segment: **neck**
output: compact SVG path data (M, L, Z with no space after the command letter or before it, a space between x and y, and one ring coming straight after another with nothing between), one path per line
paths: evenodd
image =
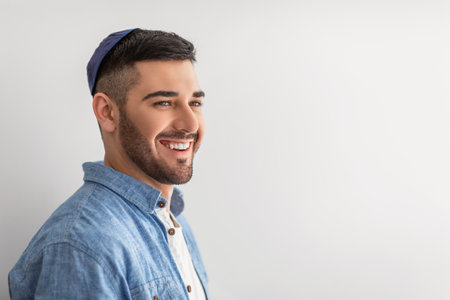
M173 185L169 184L162 184L146 174L139 168L130 160L121 159L121 156L117 156L114 158L106 152L104 159L104 165L109 167L117 171L127 175L136 179L160 191L163 198L167 200L168 204L167 206L167 210L170 210L171 199L173 191Z

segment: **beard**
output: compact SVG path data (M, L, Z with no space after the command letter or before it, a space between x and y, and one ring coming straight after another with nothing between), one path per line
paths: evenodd
M177 165L174 167L169 166L168 163L161 158L157 158L150 148L150 144L146 137L145 137L128 117L125 108L120 108L119 135L121 145L128 156L140 170L155 180L163 184L183 184L189 181L193 174L193 165L194 147L198 138L198 133L188 134L182 131L162 132L155 137L155 142L162 138L185 139L193 139L192 146L193 150L190 159L176 159Z

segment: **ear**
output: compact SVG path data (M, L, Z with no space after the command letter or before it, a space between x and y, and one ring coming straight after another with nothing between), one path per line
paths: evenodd
M106 94L102 93L95 93L93 100L93 110L99 124L103 131L110 133L114 132L117 127L118 119L118 115L117 106L114 101L111 100Z

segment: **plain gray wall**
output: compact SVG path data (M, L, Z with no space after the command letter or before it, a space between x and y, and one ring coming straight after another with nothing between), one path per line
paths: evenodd
M209 272L214 299L338 299L347 300L450 299L450 87L450 6L448 1L221 1L75 1L23 1L1 0L0 7L1 182L0 219L0 299L7 299L7 274L34 234L54 209L82 184L81 162L102 160L103 151L97 125L92 112L85 71L86 64L100 40L113 31L134 27L174 31L194 42L198 49L197 69L201 85L207 94L204 109L208 132L197 156L194 179L183 188L187 197L186 213L196 234Z

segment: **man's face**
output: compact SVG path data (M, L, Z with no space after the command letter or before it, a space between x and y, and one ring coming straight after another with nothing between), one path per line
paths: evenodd
M120 108L119 135L121 145L127 155L140 170L158 182L165 184L180 184L188 182L192 175L193 156L198 149L203 136L204 126L201 108L203 93L200 89L192 63L188 60L181 61L149 61L139 62L135 64L140 76L139 83L130 89L126 105Z

